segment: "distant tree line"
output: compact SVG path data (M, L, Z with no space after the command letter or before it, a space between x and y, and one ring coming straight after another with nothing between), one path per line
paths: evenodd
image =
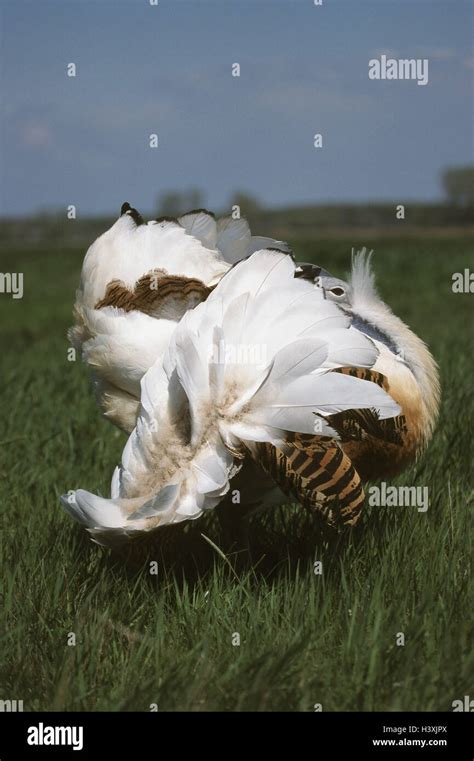
M360 228L403 232L403 226L422 232L431 228L468 227L474 225L474 166L446 168L441 177L446 200L439 203L427 203L407 202L405 206L405 217L402 222L396 216L396 208L404 201L398 199L390 203L336 203L266 209L252 194L241 191L235 192L229 200L227 207L212 210L219 214L230 214L233 207L238 206L242 216L247 218L255 234L268 235L282 239L303 238L316 239L326 231L334 232ZM0 247L32 247L44 245L59 247L86 247L115 221L116 216L107 216L83 218L78 214L77 219L68 221L65 210L60 212L44 212L28 218L0 218ZM197 187L183 190L168 190L157 199L157 208L147 218L162 216L176 216L192 209L205 207L205 197Z
M474 167L468 166L465 167L449 168L442 173L442 181L444 190L447 198L450 203L458 206L470 207L474 207Z

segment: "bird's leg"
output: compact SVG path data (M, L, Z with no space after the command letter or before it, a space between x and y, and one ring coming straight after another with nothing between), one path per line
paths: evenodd
M243 567L250 565L252 561L250 545L249 519L256 505L243 505L233 503L231 499L226 498L216 509L225 549L235 556L238 565Z

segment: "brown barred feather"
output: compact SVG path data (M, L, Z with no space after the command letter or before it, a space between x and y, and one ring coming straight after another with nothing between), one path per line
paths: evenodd
M365 497L360 476L354 465L346 446L351 443L357 446L356 442L370 442L374 440L401 447L408 430L404 415L380 421L374 408L344 411L324 418L341 438L340 444L330 437L305 434L288 433L284 447L280 449L269 444L259 444L254 448L253 456L274 479L283 491L294 496L303 504L317 510L329 525L336 527L343 525L354 525L358 521ZM353 367L341 367L333 371L374 383L389 392L389 384L386 376L379 372L365 368Z
M362 441L369 436L401 446L404 442L404 435L407 431L406 421L403 415L382 420L379 419L375 409L363 409L359 410L349 410L331 415L326 418L327 422L335 429L340 436L342 442L352 441Z
M340 436L343 443L350 441L362 441L372 437L399 446L403 446L407 432L406 419L404 415L400 415L395 418L380 420L375 409L361 409L357 410L348 410L328 416L326 420ZM389 393L389 384L387 378L381 373L370 369L343 367L332 371L345 374L375 383Z
M339 528L344 525L353 526L358 521L365 496L359 477L350 460L335 441L324 437L291 434L291 442L285 443L284 450L269 444L258 444L253 448L252 455L269 475L274 479L285 493L295 498L306 507L317 511L326 523L333 528Z
M332 372L335 372L348 375L363 380L369 381L375 383L386 391L388 392L389 386L387 378L379 372L365 368L355 367L341 367L333 370Z
M128 288L122 281L114 280L108 283L105 295L94 307L98 309L109 306L120 308L127 312L135 310L154 316L173 319L180 319L184 313L206 299L212 290L197 278L189 278L178 275L168 275L165 270L156 269L141 277L135 284L133 289Z

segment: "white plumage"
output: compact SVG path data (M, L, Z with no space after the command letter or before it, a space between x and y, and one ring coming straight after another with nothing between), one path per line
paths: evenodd
M98 399L107 418L129 433L134 428L140 396L140 379L158 357L162 357L177 323L187 309L196 305L203 297L196 289L212 288L233 263L265 245L277 245L284 249L286 244L266 238L252 237L247 222L226 217L216 221L213 215L203 210L186 214L176 220L165 218L145 224L139 214L126 203L117 222L91 245L84 260L75 307L75 325L69 332L69 338L93 372L93 380ZM150 276L149 299L159 295L161 286L177 275L185 285L185 280L195 281L195 289L178 298L152 302L147 313L138 309L129 310L113 305L121 302L111 296L108 305L101 304L111 287L119 285L122 298L133 291L138 281L146 275Z
M307 280L295 278L295 265L286 253L269 249L257 251L228 271L205 301L186 313L169 336L159 330L156 359L141 380L141 400L137 422L124 449L121 466L114 473L109 501L81 489L61 499L66 510L89 529L100 542L130 537L166 524L197 518L207 509L214 508L224 497L246 454L258 458L258 444L263 442L274 447L284 447L291 433L314 434L316 418L320 421L319 435L336 441L339 437L327 417L347 410L374 409L381 420L398 416L400 407L377 383L333 371L338 368L373 368L379 353L372 340L351 326L351 319ZM135 394L142 366L127 368L126 392ZM212 230L203 222L198 231L203 240L213 243ZM237 347L260 348L260 352L249 352L244 361L234 353ZM122 277L134 278L138 271L124 267ZM99 285L94 284L94 298L99 295ZM85 348L87 358L92 350Z
M348 284L313 264L294 264L286 243L252 235L245 220L219 219L201 209L174 220L166 218L147 223L126 203L119 220L90 247L85 259L75 307L75 324L68 335L92 371L94 386L104 415L130 435L112 480L109 500L80 489L61 499L67 512L86 527L100 543L122 541L166 525L194 519L223 502L233 482L244 492L242 505L283 503L292 497L316 512L332 527L356 524L365 497L360 480L396 475L422 451L431 437L439 405L439 385L436 365L426 346L382 301L376 291L369 258L363 253L353 260L352 276Z

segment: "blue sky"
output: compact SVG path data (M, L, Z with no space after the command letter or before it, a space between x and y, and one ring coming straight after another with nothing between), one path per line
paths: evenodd
M438 199L441 193L440 172L444 166L473 163L473 3L454 0L324 0L321 8L308 0L159 0L156 8L146 0L33 0L1 0L1 82L3 97L2 133L0 138L2 183L0 214L23 214L75 204L79 214L115 213L125 198L144 212L156 209L157 195L169 189L202 188L208 208L223 209L235 189L251 192L266 206L333 201ZM429 58L429 84L423 87L412 81L373 81L368 79L368 60L383 53L399 58ZM151 150L147 139L152 132L159 135L159 147ZM313 148L313 134L323 134L323 149ZM77 77L66 77L66 65L75 62ZM241 64L241 78L230 76L233 62Z

